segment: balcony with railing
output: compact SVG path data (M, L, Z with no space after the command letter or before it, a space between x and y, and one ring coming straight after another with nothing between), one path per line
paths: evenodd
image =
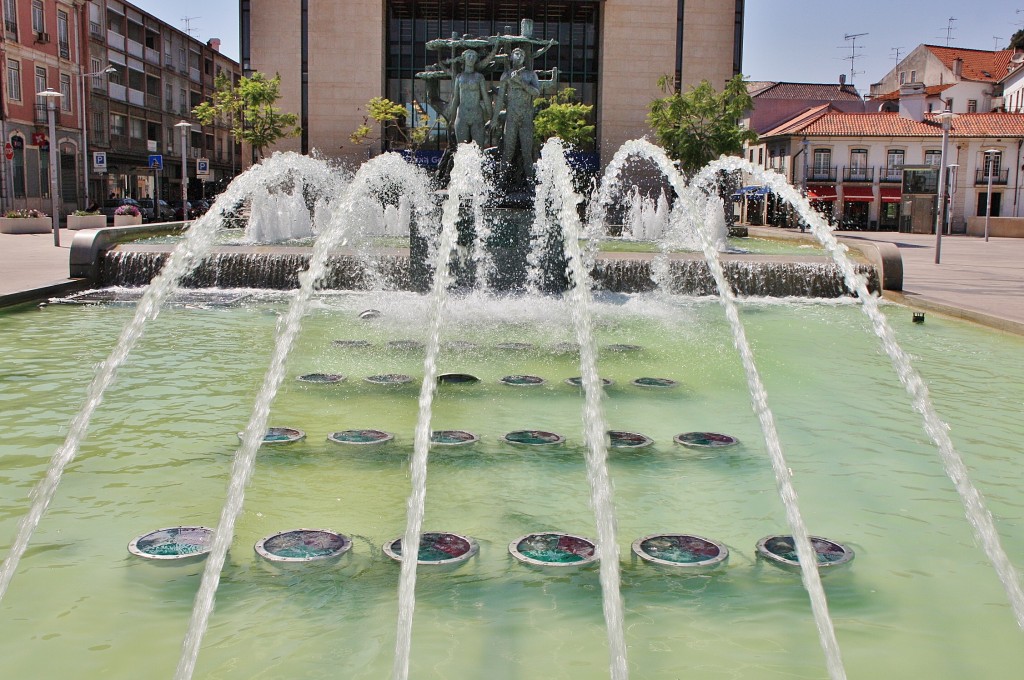
M47 104L36 104L34 107L34 121L38 124L48 124L48 109ZM54 109L55 123L57 125L61 125L61 109L58 107Z
M13 41L17 41L18 31L18 26L17 21L6 19L4 22L6 37Z
M107 31L107 42L108 46L123 52L125 51L125 36L113 30L109 29Z
M127 101L127 87L123 85L114 83L108 83L108 93L110 98L122 101Z
M157 65L161 65L161 59L159 50L154 49L146 46L145 51L145 61L152 64Z
M70 43L66 40L59 40L58 45L59 57L63 59L70 59Z
M144 46L140 43L129 38L126 42L128 54L140 59L144 57Z
M1008 185L1008 168L1004 168L1000 170L995 170L990 173L987 168L978 168L976 174L975 185L987 185L989 182L989 176L991 173L991 183L994 185Z
M812 166L808 168L808 181L836 181L837 173L837 166Z
M129 88L128 91L128 100L130 104L143 107L146 105L146 94L142 91Z
M880 168L879 183L902 183L903 170L902 166L891 166L893 167Z
M864 166L844 167L843 172L843 182L864 182L868 183L873 182L874 176L874 168Z
M90 37L101 39L103 38L103 30L101 24L97 22L90 21L89 29Z

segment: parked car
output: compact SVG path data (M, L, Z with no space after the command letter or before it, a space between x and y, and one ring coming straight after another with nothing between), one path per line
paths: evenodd
M111 223L113 222L115 211L122 206L129 205L134 206L142 212L142 208L138 202L131 198L121 198L107 199L100 208L100 212L107 217L107 221Z
M203 199L199 199L191 202L194 210L197 216L204 215L209 209L211 204L207 200Z
M148 198L143 198L138 201L143 214L144 220L148 222L159 222L170 221L173 217L174 212L166 201L161 199L157 210L154 205L154 199Z
M170 206L173 212L173 220L179 221L194 220L197 216L191 202L185 202L183 209L181 200L170 203Z

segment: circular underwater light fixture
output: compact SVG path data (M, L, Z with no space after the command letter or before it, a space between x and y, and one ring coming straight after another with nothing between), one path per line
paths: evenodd
M678 385L677 381L668 378L658 377L641 377L633 380L632 384L639 387L650 388L672 388Z
M431 444L438 446L456 446L472 444L480 440L479 436L467 431L461 430L436 430L431 432L430 437Z
M335 384L340 383L346 380L346 376L340 374L322 373L310 373L299 376L297 380L301 382L316 384Z
M266 431L262 439L261 444L272 445L293 443L304 439L306 436L305 432L297 428L283 427L269 427ZM238 436L240 440L244 438L244 432L239 432Z
M470 340L454 340L446 341L441 345L445 349L453 351L469 351L477 349L478 345Z
M387 342L386 346L388 349L404 351L418 351L423 349L425 345L420 341L409 339L400 339Z
M796 550L795 543L791 535L770 535L759 540L756 545L756 554L775 565L788 569L799 569L800 565ZM813 548L816 554L818 570L829 569L841 566L850 562L854 557L854 552L847 547L837 542L817 536L809 536Z
M332 342L333 345L344 348L358 349L371 347L370 341L359 339L339 339Z
M519 561L530 565L548 567L576 567L591 564L599 559L596 544L589 539L583 537L561 532L542 532L529 534L517 538L509 544L509 552Z
M509 351L527 351L532 350L536 347L533 343L527 342L503 342L496 345L497 349Z
M403 374L379 374L365 377L364 381L377 385L392 386L406 384L412 382L413 377Z
M634 432L613 430L608 431L610 449L634 449L645 448L654 444L654 440L643 434Z
M479 548L478 542L473 538L452 533L436 532L421 533L417 563L421 565L450 565L459 564L466 561L478 552ZM382 547L387 556L396 561L402 561L402 537L386 542Z
M373 309L362 310L358 315L358 318L365 320L379 318L382 314L379 310Z
M501 378L500 382L507 385L516 386L524 386L528 387L533 386L540 386L546 384L546 380L538 376L530 375L509 375Z
M721 448L734 446L738 444L739 440L731 435L709 432L687 432L676 435L673 439L676 443L693 448Z
M473 375L464 373L446 373L438 375L437 380L438 384L472 384L480 382L479 378Z
M563 436L556 433L537 430L520 430L507 433L503 437L504 441L514 444L537 446L551 446L563 444L566 440Z
M572 377L565 379L565 383L573 386L583 388L583 381L582 377L578 376L576 377ZM614 381L606 378L600 378L600 382L603 387L608 387L614 385Z
M615 343L604 346L605 350L612 352L624 353L639 352L644 349L642 346L634 344Z
M265 559L275 562L308 562L328 559L341 556L352 547L352 541L347 536L327 530L309 529L295 529L270 535L255 543L255 552Z
M173 560L205 556L212 549L213 529L201 526L178 526L155 530L133 539L128 546L129 553L139 557L155 560Z
M370 445L387 443L393 440L394 436L389 433L373 429L351 429L331 433L326 437L330 441L338 444L349 445Z
M645 561L653 564L697 571L712 569L722 565L728 560L729 552L723 544L698 536L686 534L654 534L637 539L632 545L632 552Z
M552 352L556 354L569 354L578 353L580 350L580 344L573 342L557 342L552 347Z

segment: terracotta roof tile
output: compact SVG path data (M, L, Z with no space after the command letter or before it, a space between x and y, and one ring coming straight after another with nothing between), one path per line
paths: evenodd
M947 89L954 86L955 83L942 84L944 85L927 86L925 89L925 97L935 96ZM900 97L900 90L897 89L891 92L880 95L872 98L872 101L880 101L884 100L895 101L899 101Z
M781 135L836 136L880 136L941 137L942 130L936 114L926 114L924 122L918 122L895 113L843 113L823 107L818 107L794 118L764 134L762 138ZM1024 137L1024 114L1004 113L960 114L952 123L951 137Z
M1014 50L1008 49L996 51L990 51L930 45L925 46L949 69L953 70L953 61L958 57L964 60L961 73L962 79L977 81L994 82L1006 75Z
M752 95L756 98L773 99L799 99L829 101L856 101L861 99L857 91L852 85L804 83L779 82L765 88Z

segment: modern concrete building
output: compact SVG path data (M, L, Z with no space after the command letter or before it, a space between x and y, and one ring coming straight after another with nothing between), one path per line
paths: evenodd
M607 159L623 141L650 133L645 120L649 102L661 94L656 83L665 74L686 88L705 79L718 88L741 70L744 0L557 0L352 0L343 3L330 0L240 0L242 70L282 75L282 109L299 114L303 133L299 138L283 140L276 148L308 152L314 149L327 156L358 160L366 157L368 149L350 144L347 138L363 121L363 107L370 98L382 95L409 106L426 101L423 83L414 75L436 61L437 54L426 49L427 40L455 35L487 36L518 31L520 19L532 19L536 38L557 40L559 45L538 58L534 66L539 72L557 68L561 85L574 87L583 101L595 105L599 152ZM427 148L443 148L448 140L439 124ZM433 123L437 112L427 110Z

